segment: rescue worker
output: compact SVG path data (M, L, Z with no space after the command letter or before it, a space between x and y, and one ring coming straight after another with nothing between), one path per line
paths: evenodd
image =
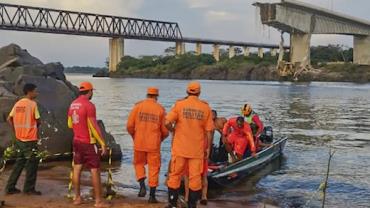
M247 123L250 125L254 139L257 150L261 147L259 146L263 146L265 145L261 143L259 139L260 134L263 132L264 126L259 117L257 113L256 113L252 110L252 106L249 104L244 104L242 108L241 109L241 113L245 118Z
M177 207L178 193L180 187L181 179L185 169L186 168L189 174L189 194L188 207L195 207L200 197L200 193L202 186L201 176L203 167L204 158L208 158L210 150L210 146L212 137L211 133L214 127L212 120L211 110L207 102L198 99L201 92L201 86L199 82L192 81L188 84L187 89L188 96L185 98L177 101L166 117L166 126L170 131L174 131L174 136L171 151L171 165L167 184L168 186L169 203L168 207ZM204 149L205 139L207 140L208 147L206 151Z
M8 117L8 121L14 131L16 140L14 145L16 152L16 161L11 174L10 175L5 190L5 194L16 194L22 192L15 187L24 167L26 170L26 176L23 191L25 194L32 195L41 195L41 192L35 190L39 160L37 157L38 128L40 124L40 114L35 100L38 95L37 86L30 83L24 84L23 91L25 97L16 102Z
M227 137L227 144L228 142L227 148L228 152L233 152L237 155L235 159L234 157L232 162L235 162L243 159L244 154L246 151L247 147L249 147L251 152L252 152L252 156L255 156L256 152L255 144L254 143L253 139L252 132L248 124L244 121L244 117L240 116L236 117L235 117L228 120L223 129L223 134L226 139Z
M148 164L148 171L150 192L149 203L156 203L158 202L155 195L156 189L159 183L159 175L161 163L161 157L160 152L161 142L167 137L169 132L165 126L165 109L157 101L159 94L159 90L154 87L149 87L147 90L147 98L144 100L137 103L133 108L128 118L127 126L127 130L133 139L134 145L134 158L133 162L137 180L140 184L140 190L138 194L139 197L145 197L146 193L145 178L146 180L145 165Z
M95 198L95 207L101 208L111 206L105 202L102 197L102 192L100 172L100 155L105 155L107 151L107 147L96 118L96 109L94 104L90 101L93 96L93 85L89 82L81 82L79 89L79 97L71 103L68 113L68 127L73 129L74 136L73 143L73 159L74 163L73 168L73 184L75 192L75 197L73 201L73 205L79 205L83 203L80 193L80 180L81 172L84 167L90 170L92 178L92 182ZM96 144L98 142L101 148L101 153L100 153Z

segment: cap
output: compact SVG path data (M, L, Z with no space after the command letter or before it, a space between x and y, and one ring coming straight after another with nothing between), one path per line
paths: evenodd
M200 83L196 81L193 81L189 83L187 87L187 92L192 94L196 94L200 93L201 89L201 87Z
M80 84L79 91L81 92L83 91L92 90L94 89L92 84L89 82L83 82L81 83Z
M159 95L159 91L158 88L154 87L148 87L147 90L147 94L150 95Z

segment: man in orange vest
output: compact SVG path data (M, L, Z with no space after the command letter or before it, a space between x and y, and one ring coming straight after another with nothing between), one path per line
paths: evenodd
M186 167L189 174L189 194L188 207L195 207L200 197L200 191L202 187L202 183L201 174L202 174L204 158L208 158L210 150L210 146L212 137L211 133L214 128L211 111L208 103L199 99L201 87L199 82L190 82L187 87L187 97L176 102L174 106L166 117L166 126L170 131L174 131L174 135L172 147L172 155L168 181L167 181L169 197L169 203L168 207L176 207L177 205L178 193L181 181L181 178ZM204 149L205 139L207 140L208 148Z
M74 163L73 170L73 183L75 191L74 205L78 205L82 204L82 199L80 193L80 180L81 172L83 167L90 169L95 198L95 207L101 208L105 207L109 207L109 204L105 203L102 198L102 193L100 173L100 155L106 154L107 150L105 142L100 129L97 123L95 106L91 101L93 94L93 85L89 82L81 82L79 90L81 95L75 100L74 100L70 106L68 113L68 127L73 129L74 134L73 145L73 159ZM96 144L98 142L102 150L101 154L99 154Z
M26 179L24 185L23 192L32 195L41 195L41 192L35 190L35 186L37 177L37 172L39 160L37 158L38 127L40 124L40 115L38 109L37 104L34 100L38 94L36 85L28 83L24 85L23 91L25 95L25 97L18 101L14 106L8 117L8 121L14 130L16 139L15 141L16 155L17 159L12 172L9 178L5 191L6 194L13 194L20 193L20 190L16 188L16 184L23 169L26 168Z
M138 194L139 197L145 197L146 193L145 178L146 180L145 165L148 164L148 171L150 192L149 203L156 203L158 202L155 196L156 188L158 185L161 162L160 147L162 142L168 135L168 131L165 126L165 109L156 101L159 94L158 88L150 87L147 90L147 98L144 100L136 103L129 116L127 124L127 130L132 137L134 142L134 158L133 162L135 169L137 181L140 183L140 190Z

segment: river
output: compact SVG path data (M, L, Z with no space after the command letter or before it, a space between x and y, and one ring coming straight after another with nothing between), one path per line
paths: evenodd
M240 207L242 203L264 203L282 207L321 207L320 194L315 194L321 182L325 178L329 147L336 150L332 161L326 205L330 207L370 207L370 84L332 83L318 83L263 82L243 81L211 81L203 80L202 85L202 91L201 98L207 100L213 109L218 111L219 116L229 117L239 113L240 106L246 102L251 103L255 111L259 113L264 123L273 126L275 136L287 136L289 140L285 149L284 156L236 187L214 191L210 192L210 201L214 203L228 204L232 207ZM77 85L82 81L91 81L96 89L94 97L92 101L96 104L98 117L104 121L107 128L114 136L123 149L123 161L114 171L114 178L118 185L120 191L135 190L138 186L135 180L132 163L132 140L125 129L128 113L135 103L145 97L146 87L151 86L157 86L160 90L159 101L168 111L176 100L185 96L185 89L188 81L182 80L93 78L88 75L74 75L69 74L68 79ZM170 139L166 139L162 146L161 189L165 195L164 176L170 156Z

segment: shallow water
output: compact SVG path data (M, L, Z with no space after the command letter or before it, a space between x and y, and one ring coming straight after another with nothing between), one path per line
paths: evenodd
M213 109L217 110L220 116L229 117L238 113L241 105L245 102L250 102L254 108L260 115L265 124L272 125L276 136L287 136L289 140L285 149L284 157L263 169L238 186L210 192L211 202L227 204L232 201L232 207L242 206L240 202L257 202L272 204L281 207L320 207L320 194L314 195L325 175L328 158L329 147L335 148L336 152L332 161L326 207L370 207L370 104L370 84L361 85L346 83L308 83L298 84L287 82L215 81L201 81L203 89L201 97L209 102ZM146 87L154 85L160 88L160 101L168 111L176 100L185 96L185 88L188 81L176 80L144 79L123 79L93 78L87 75L68 75L68 79L75 84L87 80L93 82L96 90L93 100L97 107L98 118L103 119L108 130L113 134L123 150L123 163L115 169L114 178L118 183L118 187L123 191L137 188L132 165L132 141L125 129L126 120L130 110L136 102L145 97ZM170 153L170 140L166 139L162 146L161 190L167 190L163 183Z

